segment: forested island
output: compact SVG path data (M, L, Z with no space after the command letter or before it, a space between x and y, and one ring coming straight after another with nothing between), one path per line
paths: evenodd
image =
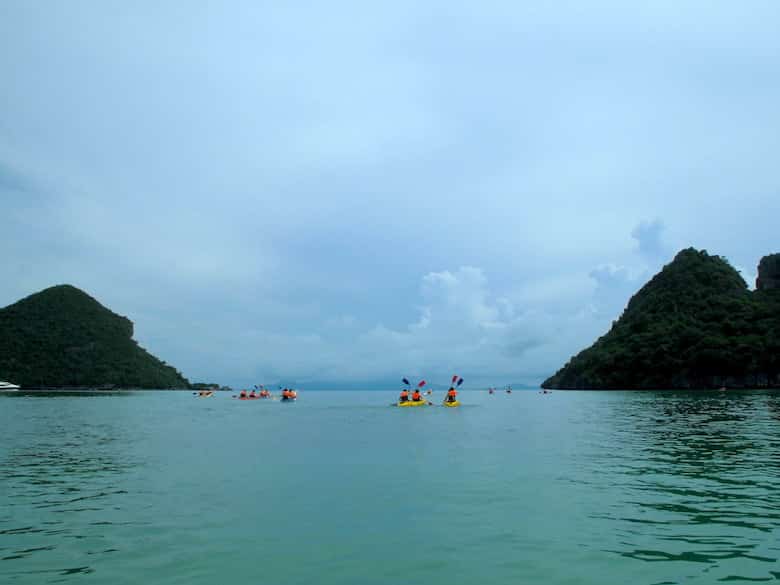
M760 261L755 291L750 291L740 275L725 258L690 248L681 252L631 298L621 317L613 323L610 331L572 359L554 375L541 384L546 389L682 389L736 387L743 388L780 387L780 253L767 256Z
M189 388L189 382L174 368L147 352L133 340L133 323L125 317L115 314L86 293L70 285L59 285L41 291L0 310L0 380L7 380L26 388L139 388L158 389Z

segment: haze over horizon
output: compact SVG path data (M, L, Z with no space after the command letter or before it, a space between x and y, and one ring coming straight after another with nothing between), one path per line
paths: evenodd
M529 4L498 2L287 3L83 2L38 4L11 0L0 5L0 201L2 205L0 307L55 284L71 283L135 323L135 340L193 381L211 381L238 386L286 381L313 387L381 385L405 376L443 385L456 372L466 379L465 388L510 383L537 384L608 329L636 290L680 249L691 246L727 257L752 288L759 258L777 251L780 68L779 3L658 2L632 7L620 2Z

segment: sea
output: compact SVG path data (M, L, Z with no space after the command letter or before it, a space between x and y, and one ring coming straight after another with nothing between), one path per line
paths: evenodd
M201 399L188 392L149 391L89 394L8 393L0 396L0 583L227 585L343 585L703 584L780 582L780 393L768 391L515 392L460 392L461 408L435 406L420 408L393 408L395 392L305 392L293 404L269 400L239 401L229 392Z

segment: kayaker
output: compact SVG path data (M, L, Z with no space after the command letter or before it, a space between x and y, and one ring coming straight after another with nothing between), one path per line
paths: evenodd
M399 398L399 402L404 403L402 402L407 402L409 399L409 393L407 389L403 389L400 394Z
M288 393L288 397L289 399L293 399L297 398L297 391L293 390L295 389L290 389Z
M284 388L282 392L282 398L285 400L289 399L289 390L286 388Z
M257 396L254 390L250 392L249 397L252 398L256 398Z
M413 402L417 402L422 401L422 396L419 390L420 389L415 389L413 393L411 398Z
M240 394L240 398L245 398L247 397L247 393L246 390L241 390Z
M447 399L446 397L447 402L455 402L457 399L457 392L454 387L450 387L447 393Z

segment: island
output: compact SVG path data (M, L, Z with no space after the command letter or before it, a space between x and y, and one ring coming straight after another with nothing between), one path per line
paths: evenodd
M780 387L780 253L767 256L760 261L755 291L750 291L740 274L723 257L690 248L682 251L632 297L623 313L608 332L592 345L575 356L541 386L546 389L683 389Z
M128 318L115 314L86 293L71 285L57 285L36 293L0 310L0 379L12 381L23 388L166 389L185 389L190 387L188 380L177 370L149 353L133 339L133 324Z

